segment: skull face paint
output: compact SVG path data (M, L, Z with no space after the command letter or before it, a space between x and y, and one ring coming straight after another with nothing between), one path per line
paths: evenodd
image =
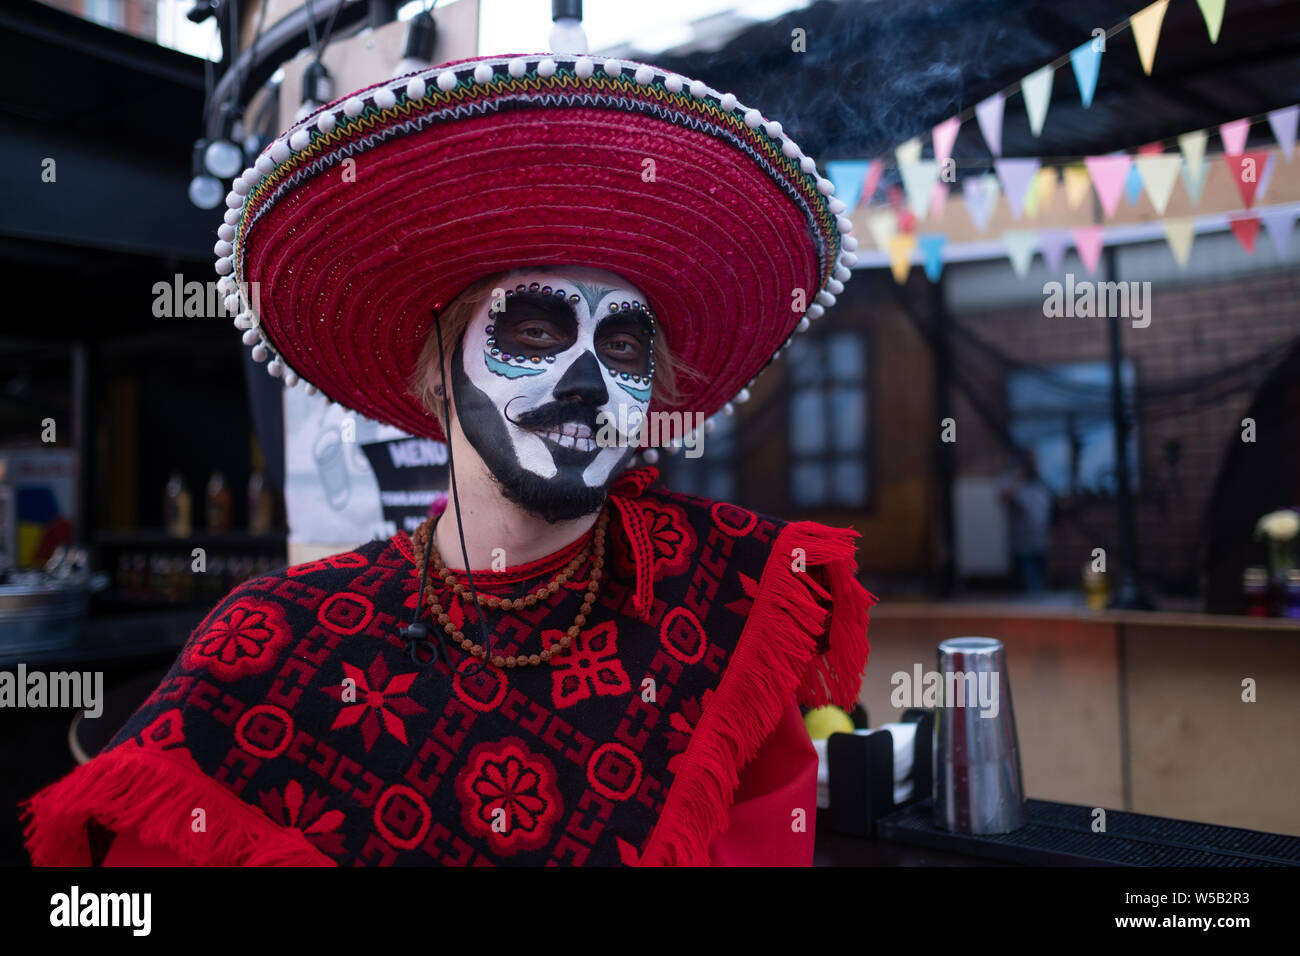
M643 293L610 273L577 269L535 269L512 276L504 298L485 302L468 325L452 359L452 381L460 428L498 481L505 496L551 522L591 514L604 502L608 488L635 451L629 440L602 447L596 439L603 421L635 424L643 419L649 406L653 373L653 318Z

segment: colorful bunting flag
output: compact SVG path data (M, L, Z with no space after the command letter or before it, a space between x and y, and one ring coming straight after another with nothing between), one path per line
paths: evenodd
M1036 137L1041 134L1049 104L1054 78L1055 69L1049 64L1023 77L1021 81L1021 89L1024 99L1032 134Z
M867 220L868 231L878 249L884 252L890 250L890 244L897 231L897 216L892 210L880 209L868 215Z
M889 245L889 252L891 259L891 270L896 283L904 284L907 280L911 267L911 256L916 244L916 235L912 233L900 233L891 239Z
M1264 170L1268 154L1263 151L1253 151L1234 155L1225 154L1224 159L1242 197L1244 206L1248 209L1253 205L1261 175Z
M883 171L883 161L878 158L872 160L868 168L862 188L862 201L867 203L871 201L878 187Z
M996 157L1001 156L1001 139L1004 110L1004 96L999 92L978 103L975 108L979 127L990 148L991 153Z
M1292 160L1297 136L1297 122L1300 117L1300 104L1272 111L1266 114L1274 136L1281 148L1288 162Z
M1274 170L1277 163L1278 155L1276 152L1268 151L1263 170L1260 176L1257 190L1255 196L1255 201L1263 201L1266 197L1267 192L1272 179Z
M1114 215L1128 175L1129 170L1133 162L1133 157L1126 153L1119 153L1085 158L1085 164L1091 178L1094 189L1101 203L1106 218L1110 218Z
M1058 173L1056 167L1047 167L1040 169L1028 191L1025 202L1025 213L1028 218L1035 218L1040 211L1049 210L1054 202Z
M949 193L949 187L947 183L942 181L935 182L930 201L929 212L930 218L937 222L942 221L945 211L947 198Z
M921 160L899 166L899 172L902 179L909 209L918 219L922 219L927 215L932 196L933 188L938 179L939 171L938 164L933 160Z
M1212 44L1217 44L1223 19L1225 4L1225 0L1197 0L1207 28Z
M1039 247L1048 270L1053 273L1059 273L1062 267L1067 248L1070 242L1070 235L1067 230L1056 229L1052 230L1043 230L1039 235Z
M1008 250L1010 260L1014 271L1017 277L1023 279L1027 276L1036 247L1037 235L1036 230L1011 230L1003 233L1003 241Z
M1095 273L1099 262L1104 240L1103 226L1098 225L1075 228L1071 230L1076 249L1085 268L1088 273Z
M1231 229L1247 252L1254 255L1257 236L1259 231L1261 220L1256 216L1240 217L1230 220Z
M1130 26L1132 30L1142 66L1145 74L1151 74L1161 27L1169 0L1159 0L1130 17Z
M920 160L922 149L922 144L919 137L913 137L896 148L895 153L897 164L900 166L912 164Z
M863 189L868 169L872 164L867 161L828 161L826 165L827 175L834 186L834 196L844 202L848 208L844 214L849 215L857 208L860 202L869 200L869 196L863 196Z
M947 241L946 235L940 234L925 234L918 237L919 246L921 251L924 271L928 279L932 282L938 282L944 266L942 251Z
M1090 107L1096 87L1102 51L1096 44L1097 38L1091 38L1070 52L1070 59L1079 88L1083 107Z
M1276 207L1266 210L1261 210L1259 214L1276 250L1279 259L1285 259L1290 236L1293 230L1297 217L1297 207Z
M1250 122L1244 118L1221 124L1219 130L1225 154L1238 155L1244 152L1249 132Z
M1131 165L1125 180L1124 192L1128 205L1136 206L1141 197L1143 186L1141 175L1136 165Z
M932 132L935 160L941 164L951 157L952 151L960 126L959 117L953 116L934 127Z
M1176 260L1181 268L1186 268L1188 262L1195 233L1195 220L1189 217L1168 218L1162 221L1167 242Z
M1022 218L1026 194L1030 185L1036 177L1041 165L1040 159L1032 158L996 159L994 165L1013 217L1016 221Z
M1091 181L1089 173L1084 164L1075 164L1064 168L1064 183L1067 205L1070 210L1075 210L1085 201L1091 188Z
M1187 162L1184 158L1183 176L1185 188L1192 205L1199 204L1202 193L1208 174L1209 168L1208 164L1201 164L1198 170L1194 175Z
M1194 179L1200 180L1205 155L1208 136L1205 130L1199 130L1180 135L1178 139L1179 147L1186 161L1190 176Z
M962 185L966 208L977 232L982 233L986 231L997 201L999 191L998 178L991 173L976 177L972 176L964 179Z
M1139 172L1149 198L1157 214L1163 215L1165 211L1183 161L1180 156L1172 154L1140 155L1135 159L1135 167Z

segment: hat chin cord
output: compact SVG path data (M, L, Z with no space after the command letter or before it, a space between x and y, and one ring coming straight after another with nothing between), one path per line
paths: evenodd
M468 557L460 511L452 440L449 433L445 436L447 447L452 501L455 512L460 548L470 591L478 618L483 656L460 676L467 677L478 675L492 655L491 639L475 587ZM399 635L406 643L411 660L418 665L432 666L439 658L438 645L429 639L429 628L420 621L423 599L432 549L433 535L432 530L427 538L424 561L415 612L411 624L399 630ZM436 305L432 310L438 343L440 376L444 382L448 381L445 350L441 328L439 310ZM443 420L450 432L450 408L446 387L439 387L443 405ZM430 653L430 658L421 661L417 649L422 643Z

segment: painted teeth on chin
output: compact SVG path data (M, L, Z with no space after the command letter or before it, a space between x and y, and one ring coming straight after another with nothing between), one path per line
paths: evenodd
M593 437L585 437L555 430L549 430L541 433L544 438L561 446L585 452L594 450L598 447Z

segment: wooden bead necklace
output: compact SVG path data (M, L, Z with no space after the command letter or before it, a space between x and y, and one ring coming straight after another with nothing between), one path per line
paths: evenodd
M557 645L532 655L507 656L495 655L488 660L499 669L549 663L554 656L568 648L581 631L596 600L603 572L606 532L609 519L609 509L603 509L597 520L591 541L550 582L520 598L512 599L482 594L476 595L479 606L509 611L530 607L555 593L570 580L588 556L592 557L592 565L582 605L572 624ZM457 580L454 572L447 568L430 540L434 522L429 520L419 526L412 537L418 573L424 574L423 557L427 544L432 568L446 586L465 601L472 600L469 590ZM477 658L486 657L486 649L468 638L454 625L438 599L434 580L429 580L426 585L425 597L431 612L443 629L461 648Z

